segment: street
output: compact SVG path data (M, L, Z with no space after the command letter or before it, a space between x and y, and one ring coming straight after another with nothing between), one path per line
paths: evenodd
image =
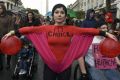
M17 60L16 56L12 56L11 65L11 67L8 71L5 67L5 63L4 65L4 69L1 71L0 72L0 80L12 80L12 76L14 72L15 67ZM43 71L43 68L44 64L41 58L37 55L36 56L36 60L38 65L37 66L38 68L36 72L34 73L33 78L32 80L43 80L43 73L42 75ZM72 71L71 80L73 80L73 70ZM72 70L73 68L74 70L74 64L73 66ZM76 63L75 62L75 64L76 64Z
M8 71L5 67L5 63L4 65L4 69L1 71L0 72L0 80L12 80L12 76L14 72L15 67L17 60L16 56L12 56L11 63L11 67ZM34 73L33 80L43 80L42 77L44 75L40 74L43 72L43 62L40 58L39 59L37 55L36 58L38 60L36 60L38 63L38 68L36 72Z

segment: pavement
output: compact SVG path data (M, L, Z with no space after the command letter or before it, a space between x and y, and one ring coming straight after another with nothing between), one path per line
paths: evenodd
M5 61L4 65L4 69L1 71L0 72L0 80L12 80L12 76L14 72L15 66L17 62L17 57L16 56L12 56L11 63L11 68L8 70L5 68L6 60L3 61ZM43 68L44 64L40 56L36 54L36 58L35 59L38 65L36 66L38 67L36 72L34 72L34 75L32 80L43 80L43 73L42 75L43 71ZM72 71L71 80L75 80L73 78L73 74L74 68L76 63L74 63L72 67Z

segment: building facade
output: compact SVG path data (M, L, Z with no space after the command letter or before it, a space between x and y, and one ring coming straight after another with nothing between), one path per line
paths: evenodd
M76 0L76 2L72 4L69 5L68 8L73 9L75 11L80 11L81 10L86 12L87 10L92 8L93 9L97 10L96 11L105 7L106 7L106 0ZM115 0L111 0L111 7L114 8L115 8L118 3L120 3L119 1L120 1L120 0Z
M21 0L0 0L0 2L3 2L6 7L7 10L14 11L15 12L20 11L25 8L23 6ZM18 1L17 3L15 2Z
M118 0L116 1L117 5L117 12L116 17L120 19L120 0Z

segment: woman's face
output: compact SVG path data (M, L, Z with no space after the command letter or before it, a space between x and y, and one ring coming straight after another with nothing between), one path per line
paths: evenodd
M105 19L109 19L109 15L108 17L106 14Z
M3 9L0 5L0 14L2 14L3 13Z
M34 18L33 17L32 13L28 13L28 18L30 19Z
M94 12L91 12L90 14L90 18L94 17Z
M53 17L56 25L60 25L63 24L66 18L65 12L62 7L61 8L57 8L54 12Z

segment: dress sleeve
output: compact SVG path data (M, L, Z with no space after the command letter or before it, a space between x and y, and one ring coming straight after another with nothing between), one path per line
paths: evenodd
M23 27L19 29L16 31L15 30L16 33L25 34L37 32L42 32L46 31L46 27L44 26L37 26L39 27L29 26L31 27L27 26L29 27Z
M107 34L105 32L95 28L83 28L73 27L75 28L70 30L74 31L75 34L85 34L96 35L105 36Z

